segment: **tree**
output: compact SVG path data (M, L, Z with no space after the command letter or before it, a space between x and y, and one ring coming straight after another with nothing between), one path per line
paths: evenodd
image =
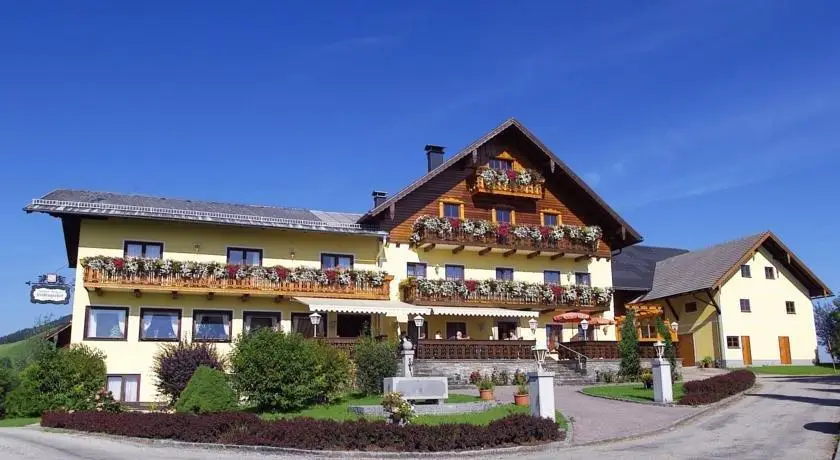
M658 334L664 339L662 339L665 346L664 351L664 355L669 361L671 368L671 375L673 383L680 380L681 376L677 366L676 351L672 339L670 331L661 316L658 316L655 324Z
M162 345L154 357L153 369L156 379L156 386L159 392L169 398L171 404L175 403L199 366L205 366L213 369L224 370L226 364L224 357L213 344L198 342L189 342L181 341L177 343Z
M837 349L838 340L837 339L840 332L840 297L837 297L830 301L825 300L814 305L814 318L817 337L819 345L826 346L831 352L833 356L840 357L840 353Z
M635 318L635 311L628 309L621 331L621 340L619 345L619 349L621 358L619 370L619 376L625 380L631 381L638 380L641 373L641 366L638 348L638 339Z

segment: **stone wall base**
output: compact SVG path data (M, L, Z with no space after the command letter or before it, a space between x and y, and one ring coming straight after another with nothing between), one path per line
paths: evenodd
M470 385L469 378L472 372L477 371L483 375L491 375L494 371L498 374L506 370L511 381L516 370L525 373L536 370L536 364L534 360L519 359L515 360L441 360L415 359L414 364L414 375L421 376L443 376L447 377L449 385Z

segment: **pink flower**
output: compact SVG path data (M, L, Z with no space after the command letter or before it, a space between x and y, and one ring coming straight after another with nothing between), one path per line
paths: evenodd
M547 239L549 236L551 232L551 228L546 226L541 226L539 229L540 232L543 238L543 239Z
M474 280L466 280L464 283L468 291L472 293L476 291L478 283Z
M232 279L236 279L236 276L240 268L240 266L238 265L230 264L226 266L228 277L228 278Z
M332 269L328 269L324 271L329 283L330 284L334 284L337 278L337 274L336 270Z
M505 171L505 175L506 174L508 179L512 182L516 180L518 176L518 172L512 169L510 169Z
M114 258L113 261L114 266L116 270L122 270L125 264L125 260L122 258Z
M510 231L510 225L507 223L501 223L498 228L497 231L497 236L502 239L506 239L509 235Z
M563 288L560 286L555 284L551 284L550 287L551 291L554 295L554 296L558 298L562 297L563 292Z
M448 220L454 231L458 231L460 228L461 224L461 220L457 218L449 218Z
M276 268L275 266L275 271L280 281L285 281L288 276L289 270L286 268L281 266L277 266Z

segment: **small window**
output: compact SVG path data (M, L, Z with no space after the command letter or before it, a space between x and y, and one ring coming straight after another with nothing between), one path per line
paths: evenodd
M263 328L278 331L280 330L281 313L277 312L244 312L243 317L244 321L243 332L247 333L255 331Z
M749 265L741 265L740 269L741 273L742 278L751 278L751 274L750 267Z
M417 278L426 278L426 272L427 266L425 263L409 262L407 264L407 276Z
M511 268L496 268L496 280L500 280L511 281L513 280L513 276L514 270Z
M543 226L556 227L559 223L559 218L558 214L554 213L543 213Z
M461 204L455 203L443 203L443 217L450 218L459 219L461 216Z
M126 241L124 245L124 257L128 258L130 257L156 259L161 259L163 252L163 243L153 243L134 241Z
M259 249L241 248L228 248L227 253L227 263L233 265L239 265L262 266L263 251Z
M321 254L321 269L339 268L352 269L354 264L354 258L352 255L332 254Z
M308 338L314 335L315 328L312 324L310 316L313 313L291 313L292 328L292 332L300 334ZM319 313L321 317L318 325L317 326L317 337L326 337L328 314L323 312Z
M498 170L502 170L504 171L512 169L513 163L511 160L495 158L494 159L490 159L488 164L490 168Z
M127 327L128 307L107 307L89 306L87 312L84 338L90 340L126 340L127 334Z
M446 264L445 267L445 276L447 280L464 280L464 265L450 265Z
M508 209L495 209L495 219L497 223L512 223L512 210Z
M740 299L740 308L741 312L751 312L750 300L748 299Z
M733 348L735 349L740 348L740 341L738 336L727 336L726 339L727 344L727 348Z
M786 301L785 303L786 309L786 313L789 314L796 314L795 305L796 304L792 301Z
M460 334L460 338L464 339L468 338L466 324L465 322L446 322L446 339L458 339Z
M591 286L591 277L590 273L584 272L575 272L575 284L587 286Z
M698 311L697 310L697 303L695 302L687 302L685 305L685 309L686 313L690 313Z
M115 400L127 403L135 403L139 401L139 395L140 375L132 374L128 375L107 375L107 389L112 395Z
M173 309L147 309L143 308L140 313L140 332L139 336L140 340L149 341L179 341L181 329L181 310Z
M231 339L231 325L232 311L203 310L197 310L193 312L193 337L194 341L218 342L229 342Z
M773 266L769 266L765 267L765 275L766 279L772 280L776 278L775 270Z
M557 285L561 284L561 273L558 271L550 271L546 270L548 271L544 271L544 284L553 284Z

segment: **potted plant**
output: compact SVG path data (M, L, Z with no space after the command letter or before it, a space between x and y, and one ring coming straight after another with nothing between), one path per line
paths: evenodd
M494 392L493 394L494 384L492 379L485 375L478 383L478 387L480 394L480 398L483 400L490 401L494 399Z
M714 362L713 358L710 356L705 356L701 361L700 363L702 368L711 368Z
M653 375L651 369L644 369L640 375L640 379L643 384L645 389L649 389L653 388Z
M517 390L514 395L514 399L515 405L520 406L530 406L529 393L529 388L526 383L522 383L517 385Z

